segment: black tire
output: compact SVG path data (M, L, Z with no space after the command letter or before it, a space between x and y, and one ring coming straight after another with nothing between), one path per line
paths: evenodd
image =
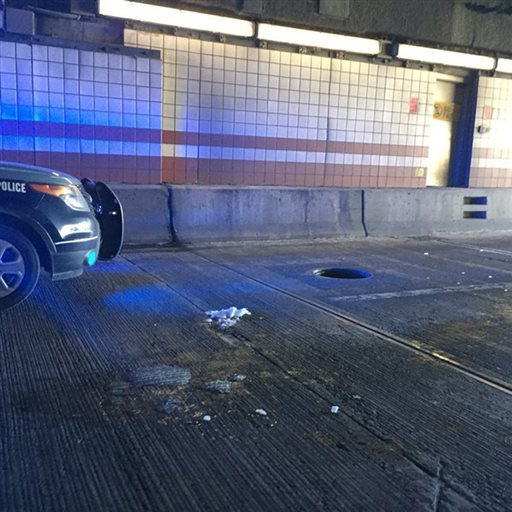
M37 251L28 238L16 230L0 225L0 311L14 306L20 303L30 295L38 282L40 274L40 261Z

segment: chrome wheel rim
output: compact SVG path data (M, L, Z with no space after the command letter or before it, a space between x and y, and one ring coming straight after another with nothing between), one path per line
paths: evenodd
M21 284L26 272L24 260L18 249L8 241L0 239L0 298L4 298L13 293Z

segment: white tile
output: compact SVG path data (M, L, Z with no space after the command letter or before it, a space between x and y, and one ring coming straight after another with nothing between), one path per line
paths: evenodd
M16 73L16 59L9 57L0 57L0 68L2 71L2 73ZM46 62L42 61L37 61L37 65L33 68L38 70L36 74L40 75L44 75L48 73L48 66Z
M5 73L0 75L1 90L5 90L8 89L15 90L18 88L28 90L32 88L32 77L25 75L17 77L16 74L9 73L9 74ZM20 83L26 81L27 81L27 85L23 87L19 87Z
M137 110L137 103L136 101L128 100L123 100L122 105L122 112L124 113L131 114L135 114Z
M123 96L123 86L122 86L118 84L109 84L109 96L113 98L122 98Z
M108 66L108 54L105 53L95 52L93 58L94 66L99 67L107 68Z
M48 77L44 76L35 76L33 79L34 86L34 90L37 91L48 91Z
M5 105L16 105L18 102L16 91L13 89L2 89L2 103ZM34 92L34 105L43 106L48 106L48 96L46 93L42 93Z
M111 70L110 73L117 73L114 77L114 75L109 76L109 71L107 68L103 68L95 67L94 70L94 80L98 82L108 82L109 80L115 83L121 83L122 79L121 70Z
M94 80L94 67L90 66L80 66L79 69L79 75L81 80L85 80L92 81Z
M238 45L239 46L235 46L236 56L236 57L239 62L248 58L248 49L247 47Z
M127 70L134 71L136 70L136 58L131 56L123 56L122 58L123 70Z
M258 72L259 74L268 75L269 73L269 64L270 63L259 60L261 61L258 64Z
M31 47L28 45L18 43L15 45L12 43L0 42L0 55L7 57L14 57L14 53L12 49L15 48L15 54L16 58L19 62L24 59L28 62L31 62L32 54ZM3 45L7 45L7 48L11 49L8 51L2 51Z
M135 86L128 85L124 85L118 89L119 86L110 85L109 88L110 93L113 93L112 88L115 88L117 94L121 93L119 97L122 97L127 100L131 100L136 99L136 94L137 90Z
M137 37L138 35L136 30L128 29L127 30L125 27L123 37L125 46L126 45L131 45L129 46L136 45L137 43Z
M150 48L151 46L151 34L147 32L138 31L137 34L137 46L139 47L146 48Z
M150 99L150 88L148 87L137 87L137 99L140 100L145 101L149 101Z
M116 98L109 98L108 101L108 109L107 108L103 109L102 108L98 109L96 109L100 111L107 110L109 110L113 112L119 113L123 112L123 100Z
M269 76L268 79L268 86L271 88L278 89L279 87L279 77L275 76Z
M53 93L63 93L64 91L64 79L60 78L50 77L49 80L49 90Z

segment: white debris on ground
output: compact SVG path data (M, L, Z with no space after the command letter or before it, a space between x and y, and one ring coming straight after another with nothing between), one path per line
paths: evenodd
M227 380L234 382L239 382L243 381L247 378L246 375L240 374L236 374L232 376Z
M206 384L206 389L222 394L226 394L230 393L231 387L231 385L229 381L223 380L214 380L216 381L211 381Z
M202 420L205 422L210 422L211 420L211 416L207 415L203 416Z
M267 416L267 412L263 409L256 409L255 412L260 415L265 416Z
M233 306L225 309L206 311L205 313L209 318L207 319L207 323L212 324L221 329L225 329L234 325L245 315L251 315L250 311L246 308L237 308Z
M331 406L331 413L333 414L337 414L339 411L339 406L335 405Z
M429 255L429 252L424 252L424 255Z

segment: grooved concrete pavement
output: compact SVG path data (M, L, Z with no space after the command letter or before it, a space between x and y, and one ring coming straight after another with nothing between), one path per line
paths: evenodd
M433 511L508 510L511 501L512 447L511 353L509 339L512 305L511 240L447 240L363 241L329 245L216 247L190 250L128 252L116 261L96 266L79 279L54 283L43 281L32 297L20 307L0 315L0 433L1 438L0 505L1 512L78 511L228 511L311 510ZM206 327L204 311L233 305L247 307L254 313L223 333ZM314 277L311 270L322 267L360 267L375 274L369 280L343 281ZM451 358L503 384L503 390L463 373L440 359L414 350L415 345ZM209 381L231 379L230 394L216 393L206 387ZM387 332L411 341L412 348L401 346L386 337ZM375 334L358 326L358 321L374 327ZM329 413L333 404L341 406L338 414Z

